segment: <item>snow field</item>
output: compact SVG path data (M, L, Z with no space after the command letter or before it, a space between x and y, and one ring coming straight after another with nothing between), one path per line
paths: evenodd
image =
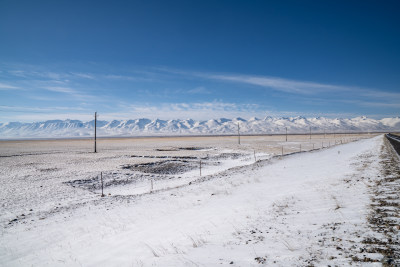
M382 138L376 137L319 151L293 155L250 164L250 160L239 162L229 160L217 171L210 167L206 176L190 180L192 184L173 189L157 191L151 194L100 197L81 188L73 188L60 183L60 179L52 179L47 176L41 177L41 182L48 192L43 203L48 206L41 213L29 215L29 219L2 228L0 243L0 262L5 266L122 266L214 266L222 264L232 264L238 266L257 266L262 263L279 266L305 266L310 264L325 265L350 265L352 254L358 255L355 248L364 237L374 234L367 227L366 220L369 210L370 197L369 188L377 178L379 169L377 165ZM74 162L72 156L59 168L63 158L52 157L45 165L53 161L56 168L65 169L58 174L60 178L66 175L81 177L87 175L88 164ZM42 203L34 201L41 192L36 192L37 196L28 196L30 203L18 202L6 211L13 214L26 210L29 203L38 210ZM18 184L28 177L30 169L21 178L14 165L5 171L10 172ZM111 159L107 166L102 159L99 167L112 169L117 163ZM50 206L57 206L60 200L61 204L57 212L48 212ZM116 160L120 165L126 158ZM368 255L379 259L381 255ZM188 171L186 178L192 177Z

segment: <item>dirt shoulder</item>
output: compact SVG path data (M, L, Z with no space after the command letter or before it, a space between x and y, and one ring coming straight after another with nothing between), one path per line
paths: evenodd
M371 213L368 218L369 225L373 232L375 232L379 238L370 238L364 239L365 249L365 253L381 253L384 257L382 261L383 266L400 266L400 202L399 198L400 186L400 164L399 159L391 147L390 143L385 138L385 144L382 146L380 159L381 177L376 183L373 189L373 194L371 206ZM364 256L364 258L354 260L364 262L369 262L372 260Z

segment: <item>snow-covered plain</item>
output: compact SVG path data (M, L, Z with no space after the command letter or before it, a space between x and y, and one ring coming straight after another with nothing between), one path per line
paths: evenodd
M384 255L364 252L362 241L370 237L381 238L368 225L373 185L384 175L380 163L384 137L358 136L344 136L327 139L322 136L310 141L307 136L291 136L289 142L282 141L282 137L245 137L239 146L232 137L221 138L120 139L99 141L99 153L90 153L91 144L84 140L0 142L0 191L1 205L0 262L2 266L213 266L221 265L254 266L265 264L270 266L349 265L356 259L370 259L365 265L379 265ZM105 197L100 197L99 171L104 173ZM307 150L319 149L304 153L295 153L300 144ZM320 149L323 141L338 145ZM198 165L201 158L203 162L203 173L200 177ZM287 153L294 153L283 157L279 156L283 145Z

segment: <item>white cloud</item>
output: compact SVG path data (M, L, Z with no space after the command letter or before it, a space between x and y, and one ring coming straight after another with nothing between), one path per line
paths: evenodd
M327 84L310 81L299 81L276 77L262 76L249 75L239 74L224 74L201 72L194 72L165 68L156 68L156 70L181 76L187 76L198 77L209 80L216 80L220 81L246 84L259 86L276 90L288 93L305 94L311 94L321 92L325 92L357 90L356 87Z
M35 122L51 120L63 120L70 119L75 120L88 121L93 120L94 117L93 114L83 113L45 113L41 114L27 113L20 113L22 114L17 114L12 116L12 117L6 115L0 114L0 121L5 122L17 121L18 122Z
M241 75L206 75L207 78L225 81L236 82L265 87L288 93L307 94L313 94L318 92L322 92L342 90L349 90L349 87L339 86L334 85L311 82L298 81L279 78L273 77L253 76Z
M11 90L15 89L19 89L19 87L14 86L2 83L0 83L0 90L6 90L13 89Z
M199 87L197 87L193 89L188 90L187 93L192 94L210 94L212 93L205 88L206 87L201 86Z
M74 95L78 93L76 90L66 87L44 87L44 89L55 92L64 93Z
M31 106L33 107L25 106L14 106L0 105L0 109L3 111L12 112L35 112L39 113L44 112L42 113L49 112L57 112L61 110L64 111L68 110L73 111L81 111L86 109L79 107L67 107L63 106L55 107L39 107Z
M7 72L11 74L11 75L24 78L28 76L27 75L26 71L20 70L10 70Z
M0 121L5 122L15 121L24 122L29 122L51 120L59 119L63 120L66 119L70 119L89 120L89 118L93 117L92 110L85 109L80 107L67 107L63 106L55 107L15 106L10 106L0 105Z
M157 105L147 104L128 105L121 108L124 111L113 113L104 113L102 118L117 119L125 118L124 119L140 118L142 117L152 119L187 119L189 118L199 120L205 120L213 118L231 118L240 117L249 118L255 116L261 117L266 114L266 110L258 105L252 104L240 104L219 102L215 101L215 102L182 103L173 103Z
M39 75L43 77L52 79L57 80L59 80L68 75L52 72L42 72L37 74L39 74Z
M400 101L400 93L394 92L387 92L375 90L365 89L367 90L362 91L362 95L367 96L365 97L377 98L386 99L398 102ZM400 104L399 105L400 107Z
M72 73L73 75L81 78L90 79L95 79L95 78L92 74L84 73Z
M167 120L172 119L184 119L205 120L222 118L226 118L230 119L240 117L247 119L254 117L262 118L267 116L278 117L290 117L303 116L310 117L349 118L364 115L370 117L378 117L373 114L346 113L328 112L312 112L276 111L258 105L250 104L240 104L219 102L215 102L181 103L174 103L158 105L145 104L127 105L119 105L117 111L108 111L101 108L97 110L99 115L99 119L108 121L115 120L145 118L154 119L158 118ZM93 110L89 108L75 107L44 107L4 106L0 106L0 121L4 122L15 121L26 122L50 120L61 119L75 119L85 121L93 120ZM390 115L385 116L390 117Z
M361 101L357 101L355 102L361 106L370 107L378 107L395 108L400 109L400 105L399 103L395 103L379 102L375 102Z
M119 75L110 74L103 76L108 79L119 80L129 80L133 81L138 79L137 78L129 76Z
M81 100L85 100L102 101L107 101L107 100L99 96L90 95L86 93L87 92L81 93L80 91L67 87L52 86L43 87L43 88L49 91L60 93L62 93Z
M156 70L175 75L187 77L195 77L204 79L217 81L251 85L269 89L280 92L287 93L287 96L303 96L308 98L312 96L313 98L317 97L323 101L328 102L347 102L351 100L353 104L360 106L380 107L385 108L399 108L400 93L384 91L383 90L343 85L335 85L310 81L303 81L286 79L277 77L261 76L238 74L224 74L200 72L194 72L165 68L156 68Z

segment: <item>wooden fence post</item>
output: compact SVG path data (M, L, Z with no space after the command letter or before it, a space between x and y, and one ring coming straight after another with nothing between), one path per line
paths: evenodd
M105 196L103 192L103 186L104 188L103 184L102 171L101 174L101 180L102 192L101 197L104 197Z

